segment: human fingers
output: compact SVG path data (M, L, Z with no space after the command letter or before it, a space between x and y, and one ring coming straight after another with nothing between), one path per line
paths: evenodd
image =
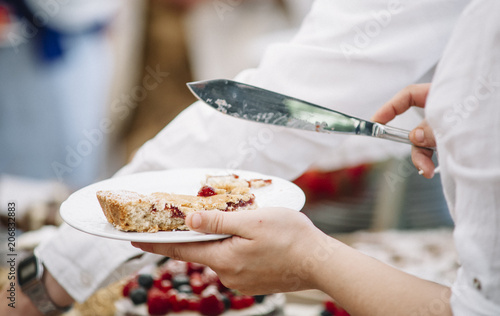
M410 133L409 138L412 143L416 146L423 147L432 148L436 146L436 142L432 128L429 126L426 120L424 120L414 129Z
M186 223L191 230L204 233L231 235L237 235L239 239L252 239L252 230L247 229L249 225L257 219L250 219L253 215L251 210L248 214L244 211L236 212L204 211L206 212L197 212L189 214L186 218ZM132 243L132 245L145 251L160 254L180 260L197 262L205 264L209 264L214 253L225 251L232 249L225 246L232 241L223 241L195 243Z
M434 162L432 162L433 150L426 148L434 148L436 144L435 138L432 130L424 119L415 129L413 129L410 133L409 137L411 142L415 145L412 149L412 160L415 166L424 177L428 178L432 178L434 175Z
M237 235L245 238L247 237L251 237L251 232L247 228L249 222L252 222L251 217L255 217L255 212L253 211L227 212L212 211L208 212L196 212L189 214L186 218L186 224L190 229L198 232L216 234L222 234Z
M435 166L432 157L434 152L432 150L420 147L413 146L411 155L413 163L418 170L420 174L426 178L430 179L434 176L434 172Z
M429 82L424 84L414 84L406 87L400 91L380 108L376 112L372 117L371 120L379 123L386 124L397 116L407 111L411 106L424 107L430 86Z

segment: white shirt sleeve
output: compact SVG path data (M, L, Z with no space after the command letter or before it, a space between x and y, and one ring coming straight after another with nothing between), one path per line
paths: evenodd
M454 240L461 265L456 281L452 288L451 302L454 315L460 316L479 315L500 315L500 115L500 20L498 16L500 9L500 2L493 0L475 0L464 12L459 20L437 70L428 99L426 114L436 136L444 191L455 222Z
M362 118L367 119L398 90L429 75L440 57L456 19L468 1L405 1L317 0L301 29L290 43L273 45L268 50L258 68L241 72L237 80L289 95ZM143 171L185 167L210 167L247 169L292 179L298 176L313 164L330 163L328 167L354 164L381 159L395 153L408 154L410 146L387 141L356 137L335 136L260 125L225 116L198 102L184 111L154 138L141 147L132 162L120 171L120 175ZM126 243L86 235L64 226L53 240L41 246L38 252L52 274L77 300L84 300L99 287L105 285L107 278L126 259L139 253ZM420 115L414 113L403 117L393 125L410 129L420 122ZM348 153L355 148L354 155Z

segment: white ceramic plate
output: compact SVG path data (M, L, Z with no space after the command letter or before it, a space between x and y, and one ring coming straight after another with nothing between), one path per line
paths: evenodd
M285 207L300 211L305 204L305 196L302 190L294 184L281 178L264 175L254 172L240 170L210 169L197 168L193 169L178 169L140 173L110 179L90 185L72 194L61 206L60 212L64 221L75 228L87 233L108 238L141 242L166 243L194 242L221 239L229 235L206 234L190 231L159 232L153 233L123 232L117 229L106 220L95 194L99 190L130 190L145 194L156 192L163 192L196 195L207 175L224 175L235 174L244 179L272 179L272 185L256 189L252 189L259 207L270 207L274 206Z

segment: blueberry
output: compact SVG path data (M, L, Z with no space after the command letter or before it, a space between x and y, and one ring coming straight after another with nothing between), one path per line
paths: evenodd
M138 281L139 285L147 289L151 288L154 282L154 280L152 276L148 274L140 274L138 277Z
M333 316L332 313L327 310L323 310L320 314L320 316Z
M192 293L192 289L190 285L188 284L183 284L181 285L176 289L180 292L178 293L182 293L191 294Z
M139 305L145 303L147 300L147 290L141 287L140 287L132 290L131 291L129 295L129 296L132 301L134 305Z
M182 285L189 284L190 282L189 276L180 274L174 276L171 281L172 281L173 287L177 289Z
M222 301L224 305L225 310L229 310L231 307L231 301L227 295L222 295Z
M259 304L263 302L266 296L267 295L256 295L254 296L255 302Z

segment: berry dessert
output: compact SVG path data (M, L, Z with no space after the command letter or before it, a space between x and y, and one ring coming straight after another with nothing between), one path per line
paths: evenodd
M114 191L97 191L97 198L108 221L121 231L150 232L178 230L189 230L185 223L185 218L190 212L215 210L222 211L236 211L256 208L255 197L250 191L251 188L257 188L270 185L272 180L263 180L259 179L245 180L236 175L226 176L208 176L196 196L165 193L153 193L149 195L140 194L136 192L122 190Z
M140 272L130 278L124 286L122 291L123 297L115 303L116 311L115 316L146 316L150 315L209 316L281 316L285 298L283 294L253 296L243 295L222 285L214 271L203 265L165 258L166 262L162 262L160 267Z

